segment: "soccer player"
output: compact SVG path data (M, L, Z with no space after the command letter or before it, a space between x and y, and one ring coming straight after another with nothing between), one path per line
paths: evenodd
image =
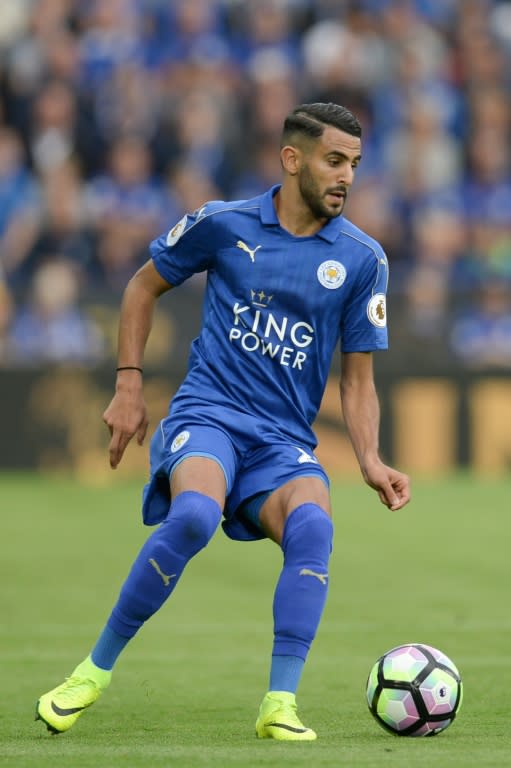
M209 202L151 243L151 259L132 277L125 291L121 307L116 392L103 417L111 433L110 465L116 469L131 438L143 442L148 424L142 385L143 355L156 302L161 295L199 271L207 272L202 329L192 345L188 373L170 405L169 414L157 427L150 446L151 476L145 488L142 511L146 525L159 525L141 548L107 622L89 656L78 665L66 681L38 699L37 715L53 733L67 731L108 686L116 659L132 637L171 595L188 561L207 545L221 521L227 535L235 539L271 538L283 551L283 565L273 598L274 636L268 690L262 701L256 723L256 736L286 741L313 741L317 734L299 721L295 696L306 657L317 630L326 599L333 530L328 477L314 454L316 439L311 426L318 411L336 346L342 344L341 398L344 417L364 479L390 510L400 510L410 499L408 476L384 464L378 453L379 409L372 368L372 351L387 348L385 300L388 274L387 260L380 245L341 215L361 156L361 126L354 115L340 105L315 103L298 106L284 121L281 149L282 183L253 199L233 202Z

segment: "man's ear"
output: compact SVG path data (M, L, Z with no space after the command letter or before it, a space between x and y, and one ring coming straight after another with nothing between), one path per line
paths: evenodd
M280 155L283 168L289 175L294 176L299 172L303 158L303 152L295 146L287 145L281 149Z

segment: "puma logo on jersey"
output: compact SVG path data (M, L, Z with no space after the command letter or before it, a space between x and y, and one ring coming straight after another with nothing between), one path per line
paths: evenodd
M167 574L163 573L157 561L152 558L150 558L148 562L152 565L155 570L162 579L165 586L169 586L171 579L176 577L177 574L165 575Z
M303 568L298 575L303 576L313 576L317 578L323 585L327 585L328 574L317 573L307 568Z
M263 246L259 245L255 247L257 248L252 249L245 243L241 240L238 240L236 244L237 247L249 254L252 263L256 262L255 261L255 253Z

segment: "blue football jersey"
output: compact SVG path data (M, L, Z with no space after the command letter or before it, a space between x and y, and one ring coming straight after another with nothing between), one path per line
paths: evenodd
M188 373L172 402L178 407L183 398L191 397L251 414L270 430L310 446L317 444L311 426L316 417L330 370L333 354L340 341L342 352L370 351L387 348L386 308L385 301L388 278L388 262L380 245L342 216L331 220L314 236L296 237L280 226L272 198L279 187L275 186L264 194L250 200L231 202L209 202L192 215L186 215L167 233L152 242L150 248L155 267L164 279L175 287L197 272L207 271L201 332L192 344Z

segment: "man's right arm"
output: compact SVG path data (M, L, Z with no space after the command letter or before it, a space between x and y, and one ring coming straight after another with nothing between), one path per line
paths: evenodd
M109 451L111 468L116 469L131 438L136 434L138 443L143 443L148 427L147 409L143 396L142 378L143 356L151 328L155 305L160 295L169 290L172 286L163 279L154 266L150 259L130 280L124 292L120 315L118 339L118 360L117 367L125 370L118 370L115 395L102 417L109 429L111 436Z

